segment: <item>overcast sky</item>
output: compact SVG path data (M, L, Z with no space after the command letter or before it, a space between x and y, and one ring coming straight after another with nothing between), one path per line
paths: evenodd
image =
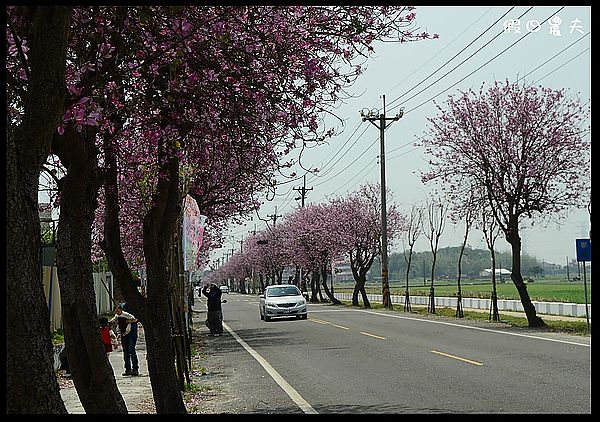
M393 194L393 200L407 213L412 204L425 202L429 188L421 183L418 170L427 170L427 158L422 150L413 146L415 139L422 136L428 127L426 118L437 114L432 99L442 104L447 97L472 88L477 91L483 82L489 87L495 80L503 81L508 78L511 82L524 77L525 82L557 89L566 88L571 96L579 95L583 104L591 99L591 34L591 6L539 6L470 6L421 6L416 8L418 30L439 34L439 39L400 44L378 44L374 55L350 92L357 97L346 101L335 111L345 122L344 131L325 145L309 150L303 158L304 165L321 169L319 176L308 174L306 188L313 188L306 196L306 204L324 202L333 197L344 196L366 182L379 182L379 130L370 123L361 121L359 110L382 107L382 95L386 96L386 115L391 118L404 106L404 117L392 124L386 132L386 184ZM522 226L523 251L541 260L565 265L567 257L575 259L575 238L588 238L590 226L588 210L574 210L565 221L544 227L529 228ZM275 213L284 216L299 206L298 193L292 189L302 186L301 181L280 186L277 198L264 204L260 211L262 219ZM244 226L232 227L223 249L215 251L211 256L214 260L233 247L239 251L239 242L256 225L257 230L264 229L266 223L255 218ZM464 227L448 224L440 239L440 247L461 245ZM474 247L486 248L480 232L475 231L470 234L468 244ZM519 19L521 24L511 32L504 32L504 23L510 19ZM548 18L560 17L559 31L551 34ZM415 248L419 251L429 250L427 239L422 236ZM503 239L498 239L497 250L509 250L509 244ZM390 252L399 251L400 243L390 247ZM541 24L536 32L536 21ZM481 48L471 59L466 59Z

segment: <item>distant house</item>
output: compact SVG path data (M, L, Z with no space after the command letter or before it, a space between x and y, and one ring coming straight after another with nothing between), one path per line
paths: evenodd
M512 271L502 268L500 269L495 269L495 275L497 276L501 276L507 275L505 276L510 276L511 272ZM491 278L492 273L492 269L485 269L479 273L479 276L485 278L485 277L489 277Z
M354 281L354 279L349 260L345 260L339 259L341 260L334 260L332 263L332 274L335 281Z

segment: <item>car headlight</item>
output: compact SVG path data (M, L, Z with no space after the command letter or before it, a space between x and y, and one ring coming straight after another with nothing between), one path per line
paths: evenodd
M265 302L265 306L275 307L277 305L273 302L267 302L269 301Z
M302 300L298 302L297 305L298 306L303 306L307 303L306 302L305 300Z

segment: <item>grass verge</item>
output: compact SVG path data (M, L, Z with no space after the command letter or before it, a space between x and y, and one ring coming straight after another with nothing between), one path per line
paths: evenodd
M541 317L547 325L545 328L539 328L540 331L561 332L578 335L589 335L588 329L586 321L574 321L547 319L546 320L542 314ZM393 310L394 312L409 313L413 314L455 318L461 320L456 315L456 309L444 307L436 307L436 314L427 313L427 307L423 307L411 306L412 312L403 312L403 306L396 304ZM493 323L501 323L511 327L528 328L528 321L526 317L522 317L500 313L500 320ZM465 310L463 319L490 322L489 317L489 312L481 312L469 310ZM371 309L383 309L382 304L371 302ZM342 301L343 306L352 306L350 301ZM366 309L362 304L357 308Z

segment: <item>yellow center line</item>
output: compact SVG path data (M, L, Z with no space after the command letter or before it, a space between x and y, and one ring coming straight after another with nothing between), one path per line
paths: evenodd
M310 320L317 323L325 325L331 325L335 327L348 330L349 328L335 324L334 324L330 322L318 319L312 318Z
M364 332L361 331L360 333L364 335L380 339L385 339L387 338L383 337L372 334Z
M349 330L349 328L347 327L341 326L336 324L330 323L329 324L335 327L347 330Z
M448 357L459 360L476 365L481 366L483 366L483 364L479 362L474 361L467 359L455 356L441 352L433 350L430 352L434 353Z

